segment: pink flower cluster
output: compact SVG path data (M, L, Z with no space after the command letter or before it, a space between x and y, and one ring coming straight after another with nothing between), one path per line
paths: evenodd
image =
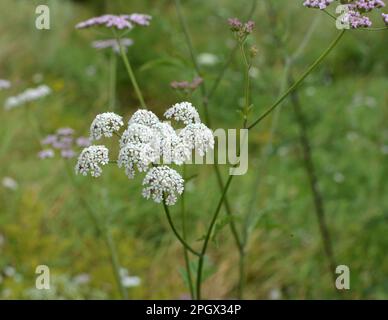
M381 0L358 0L354 2L356 3L350 5L351 9L358 9L359 11L368 12L373 10L374 9L381 8L385 6L385 3Z
M382 17L385 24L388 25L388 14L382 13Z
M38 153L38 157L41 159L53 158L56 155L54 150L58 150L60 152L60 156L65 159L69 159L76 156L76 152L74 151L74 147L84 148L90 146L91 142L89 138L81 136L79 137L74 137L74 130L71 128L59 128L55 134L48 135L41 141L41 145L46 147Z
M369 12L375 9L379 9L386 6L383 0L351 0L347 5L349 10L342 18L342 22L349 25L352 29L363 28L367 28L372 26L372 22L369 17L361 15L364 13ZM335 0L305 0L303 5L310 8L317 8L323 10L327 8ZM387 23L387 19L385 14L381 14L386 25Z
M193 91L199 87L203 81L204 80L200 77L195 77L192 82L186 81L172 81L170 85L173 89L180 90L187 92Z
M328 7L334 0L307 0L302 4L305 6L311 8L317 8L322 10Z
M115 28L120 30L125 29L132 29L134 25L144 26L148 26L152 17L145 14L141 14L135 13L130 15L117 15L107 14L100 16L91 18L85 21L78 23L76 26L77 29L87 28L95 26L104 26L110 28Z
M231 31L233 31L238 41L242 42L253 32L255 25L255 23L251 20L245 23L241 22L238 18L229 18L228 21Z
M229 18L228 21L228 23L232 31L237 32L243 32L247 34L248 34L252 33L254 28L255 24L253 21L249 21L245 23L243 23L237 18Z

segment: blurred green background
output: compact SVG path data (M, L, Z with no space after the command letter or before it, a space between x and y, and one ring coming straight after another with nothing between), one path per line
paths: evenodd
M89 126L97 113L106 112L109 98L109 52L91 49L90 42L103 37L99 30L75 30L75 24L90 17L105 13L147 13L154 16L150 27L134 29L129 35L135 42L128 53L148 105L158 115L183 98L169 87L172 80L192 80L195 74L172 0L65 1L1 0L0 5L0 78L11 80L12 89L0 91L0 104L9 96L43 83L54 89L51 95L30 105L7 111L0 107L0 222L0 299L52 299L119 298L109 260L109 255L102 241L96 234L89 217L79 204L78 197L67 175L66 166L73 167L76 160L49 159L39 160L36 153L41 149L33 126L27 116L26 107L35 115L44 133L50 134L60 127L73 127L79 135L87 135ZM304 83L299 91L302 107L307 119L309 135L337 262L349 266L351 289L341 294L342 298L388 299L388 126L387 32L352 31L347 33L343 40L324 62ZM327 270L308 180L303 165L297 124L291 107L287 100L277 114L277 119L269 117L250 132L249 172L237 178L228 195L239 228L247 211L251 208L254 218L250 223L252 233L248 244L245 297L251 299L334 299L340 297L334 290ZM180 274L184 266L182 250L170 230L161 206L141 198L141 177L129 181L121 170L113 166L105 169L101 179L77 177L82 189L82 196L109 225L118 248L121 264L132 275L141 278L140 284L127 288L130 299L186 298L189 293ZM264 2L260 1L253 17L257 28L248 43L257 45L258 51L252 75L253 120L278 96L284 69L283 52L274 39L281 37L290 53L297 49L314 19L320 19L311 39L294 69L298 75L323 51L338 32L331 19L322 12L304 8L301 1L270 1L277 16L275 25ZM246 17L252 1L214 0L183 0L182 5L197 54L212 54L214 63L201 65L205 82L210 86L230 54L234 39L226 23L228 17ZM203 296L207 298L232 298L236 296L238 256L229 228L221 223L210 247ZM214 171L208 166L190 166L189 171L199 175L187 185L187 213L190 227L189 240L197 248L220 196ZM237 53L210 104L214 128L236 128L242 123L237 110L243 97L242 61ZM139 107L123 65L119 59L117 95L120 113L127 119ZM35 9L38 4L48 4L51 10L51 30L41 32L35 28ZM52 290L35 290L35 267L41 264L50 266ZM199 90L192 96L192 103L201 107ZM3 180L7 177L17 182L10 188ZM172 208L172 215L179 221L178 206ZM223 173L226 177L228 167L223 165Z

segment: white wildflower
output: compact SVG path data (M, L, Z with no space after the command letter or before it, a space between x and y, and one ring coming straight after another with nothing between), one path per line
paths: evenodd
M18 186L18 184L16 180L10 177L4 177L2 180L2 185L3 187L14 191L17 190Z
M154 128L155 133L152 145L155 150L160 158L162 158L165 163L171 163L174 161L173 154L173 148L179 138L174 129L169 123L163 122L159 122Z
M144 125L149 127L153 127L154 126L160 122L157 116L152 112L144 109L140 109L133 114L128 123L128 127L129 126L135 123Z
M197 58L197 62L201 65L208 66L212 66L218 63L219 60L217 56L211 53L200 53Z
M118 160L118 165L120 168L123 167L125 168L126 174L130 179L134 178L136 167L139 172L146 172L148 169L151 163L155 161L156 157L155 151L149 144L139 143L129 143L120 149Z
M0 90L7 89L8 89L12 86L11 85L10 81L2 79L0 79Z
M34 88L28 89L16 96L9 97L5 102L4 108L7 110L20 106L26 103L31 102L38 99L48 95L51 93L51 89L46 85L42 85L36 88Z
M200 118L198 113L195 107L189 102L182 102L176 104L167 110L164 115L167 119L173 119L177 121L180 121L187 125L194 123L201 123Z
M148 199L151 198L156 202L159 203L165 200L166 205L174 205L177 200L177 196L182 194L184 190L184 181L177 171L172 169L167 166L158 166L160 167L155 167L149 170L144 179L143 184L144 188L142 193L144 197Z
M113 133L119 130L123 124L122 117L112 112L108 112L101 114L97 115L91 125L90 130L90 136L92 140L99 140L103 136L108 137L112 137Z
M124 147L126 144L131 143L150 143L154 138L154 129L153 131L150 127L140 124L136 123L132 123L134 124L129 125L122 135L121 139L120 140L120 148Z
M201 123L197 124L191 124L187 126L180 131L179 136L183 143L189 148L198 152L200 156L203 156L207 150L214 148L214 137L211 130Z
M121 280L123 285L125 288L136 287L140 285L141 283L141 278L137 276L123 276Z
M91 176L95 177L99 177L102 172L100 165L105 165L109 163L109 156L108 158L109 150L104 146L99 145L95 146L94 145L86 148L82 151L79 157L75 168L76 174L81 174L85 176L90 172Z

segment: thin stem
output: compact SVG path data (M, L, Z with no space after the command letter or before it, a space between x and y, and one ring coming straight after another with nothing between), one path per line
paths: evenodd
M256 126L260 122L265 118L279 105L286 99L288 95L294 91L305 79L326 57L336 46L347 30L342 30L335 39L329 46L320 56L317 60L313 62L296 82L287 89L287 91L254 122L248 127L249 130Z
M232 62L235 55L239 48L239 44L237 43L232 50L228 58L220 70L217 76L215 81L214 81L212 86L207 95L207 101L208 99L209 101L216 91L224 76L227 69ZM246 20L250 20L252 18L255 11L257 7L257 0L253 0L248 15L247 14Z
M197 291L197 299L200 300L201 298L201 292L202 272L204 260L204 259L212 231L217 219L228 190L234 176L230 175L227 181L221 197L219 201L216 209L213 215L213 217L207 231L202 249L199 258L197 273L197 281L196 285Z
M164 200L163 203L163 204L167 219L172 230L177 238L185 248L193 254L197 256L200 256L200 253L197 252L189 246L185 240L180 236L173 223L168 206L166 204Z
M250 105L250 76L249 74L251 66L250 62L248 60L245 49L245 42L240 43L240 49L242 57L244 64L244 78L245 80L244 85L245 103L243 113L243 128L245 129L247 125L249 109ZM245 280L244 274L245 266L245 244L244 240L240 238L239 245L239 276L237 296L240 301L243 297L244 286Z
M117 62L116 51L112 50L110 58L110 73L109 78L110 76L110 94L109 99L110 109L115 112L116 98L116 84Z
M336 278L335 270L336 264L334 257L333 246L326 220L326 216L322 194L319 189L318 177L312 155L310 140L308 136L308 130L306 120L301 107L298 92L296 89L291 95L291 101L299 128L300 134L300 143L302 147L304 164L310 184L310 188L312 193L314 205L324 249L325 254L327 258L329 270L335 284ZM290 82L293 81L291 73L289 76Z
M138 99L142 108L146 109L147 108L143 98L143 96L139 87L137 81L130 63L124 48L121 43L120 39L118 37L117 40L119 44L120 49L120 53L126 68L128 74L133 86Z
M201 92L204 112L205 114L205 122L208 127L211 127L211 120L209 110L209 101L211 97L215 92L223 77L227 68L233 60L234 55L240 46L237 44L231 53L229 58L220 71L209 93L207 93L205 82L202 82L201 87ZM197 62L196 56L186 21L181 9L180 0L175 0L176 9L177 13L182 29L184 33L186 42L190 53L190 55L194 68L199 76L201 72L200 68ZM230 219L229 225L237 247L241 251L241 242L238 235L237 229L233 220L234 219ZM224 184L219 167L217 162L215 162L214 165L217 181L220 191L224 189ZM224 204L227 215L232 218L232 214L230 205L226 197ZM249 20L251 18L256 8L257 4L257 0L252 0L252 6L249 13L248 18Z
M89 215L95 227L97 233L103 236L103 240L107 246L110 256L111 263L117 285L119 289L120 293L122 299L128 299L127 292L122 283L120 275L120 269L117 255L114 243L109 234L107 227L104 227L99 218L93 209L89 205L86 200L82 197L82 193L77 182L74 177L72 170L69 166L68 161L65 160L65 167L67 171L68 176L78 196L78 200L81 205Z
M201 73L194 49L191 38L186 21L184 17L182 12L180 0L175 0L175 5L178 17L179 20L182 28L189 51L193 65L199 76Z
M123 299L127 300L128 298L127 291L124 286L121 279L120 268L119 259L118 261L118 256L115 245L109 230L106 227L102 229L104 229L104 233L105 241L109 250L111 263L113 267L115 277L116 281L118 284L122 298Z
M242 251L239 256L239 279L237 295L238 299L241 300L243 299L244 288L245 282L245 258L246 256L245 251Z
M188 251L185 246L184 248L183 246L185 263L186 268L188 285L189 285L190 294L192 299L194 298L194 290L192 277L190 265L190 261L188 253ZM184 191L181 197L181 205L182 227L182 238L185 242L187 238L186 233L186 218L185 197L185 191ZM183 164L183 178L186 182L186 166L187 165Z

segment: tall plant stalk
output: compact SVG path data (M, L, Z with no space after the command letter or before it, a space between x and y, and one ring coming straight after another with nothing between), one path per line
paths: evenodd
M110 63L109 82L109 86L110 90L109 97L109 106L111 111L115 111L116 107L116 88L117 68L117 62L116 51L112 50L110 58Z
M290 96L291 102L299 129L299 134L300 144L302 148L304 165L309 181L316 215L322 240L324 252L326 256L328 264L328 268L333 281L333 285L335 284L336 278L335 272L336 264L333 251L333 246L330 235L328 226L326 220L325 206L324 205L323 197L319 188L319 184L318 177L312 155L311 145L308 132L307 122L302 109L297 89ZM292 74L289 75L290 82L293 82Z
M236 44L232 50L229 57L219 72L210 90L208 92L205 81L202 82L200 88L201 89L202 103L205 116L205 122L208 127L211 127L211 119L209 109L209 104L211 99L215 93L224 76L225 72L231 63L235 55L239 48L241 49L239 44ZM201 75L201 71L197 62L197 58L191 39L187 24L181 8L180 0L175 0L176 9L179 21L182 29L194 68L199 76ZM233 219L232 209L226 196L225 197L224 204L226 212L229 217L229 226L241 259L244 254L242 245L237 228ZM225 187L221 172L217 162L213 165L215 171L218 185L221 192ZM257 0L253 0L247 17L248 21L253 15L257 6ZM217 150L217 145L214 149Z
M72 184L76 194L78 195L78 201L87 213L88 213L97 233L101 236L109 252L110 260L116 283L122 299L128 299L128 295L127 291L123 285L121 278L120 271L120 265L118 256L115 244L108 228L106 224L102 223L99 217L96 213L90 206L86 200L82 197L82 193L80 187L74 176L69 164L65 159L65 165L67 172L68 177Z
M195 295L193 283L192 275L189 256L188 251L185 246L184 248L183 246L185 264L187 280L189 289L190 291L191 298L194 299ZM186 217L185 196L185 191L184 191L181 197L181 205L180 212L181 210L182 228L182 237L184 241L187 241L187 234ZM186 166L187 165L183 164L183 178L185 182L186 180Z
M252 129L274 111L292 92L298 88L300 84L304 81L311 72L314 71L327 56L337 45L347 30L342 30L323 53L319 56L291 86L259 117L254 121L251 125L247 126L247 122L244 122L244 128L246 125L248 130ZM223 186L222 178L218 166L215 164L215 170L217 174L217 178L222 190L222 194L220 202L217 207L205 238L204 244L199 258L199 262L197 272L197 299L201 299L201 283L203 263L207 248L209 238L218 217L221 206L224 204L228 215L232 216L226 195L228 189L232 181L233 176L229 176L226 185ZM180 8L180 0L175 0L176 7L179 20L180 20L193 63L194 67L199 75L201 74L188 30L187 25ZM244 253L244 248L236 230L233 219L230 219L230 226L240 253L240 260ZM208 110L208 104L209 98L206 93L206 88L203 82L201 89L207 124L210 124L210 118ZM240 261L240 274L243 273L244 260ZM253 9L256 5L256 1L254 1ZM241 280L239 286L239 288L243 283ZM221 81L218 77L216 81Z
M118 42L120 50L120 54L124 63L126 69L131 82L135 91L135 93L139 101L142 108L145 109L147 108L142 93L140 89L134 73L126 52L123 45L121 44L120 37L116 36L116 38Z

